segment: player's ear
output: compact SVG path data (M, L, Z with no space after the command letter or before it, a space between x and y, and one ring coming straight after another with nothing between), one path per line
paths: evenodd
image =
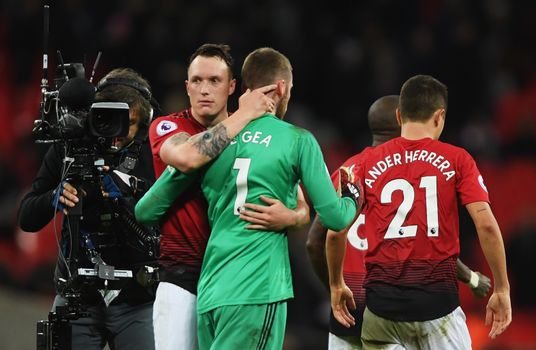
M400 127L402 125L402 121L401 116L400 109L397 107L395 111L397 123Z
M236 79L231 79L229 87L229 91L228 95L230 96L231 95L235 92L236 86Z
M190 96L189 89L188 91L189 81L187 80L184 81L185 85L185 88L188 96Z
M445 113L445 109L440 108L434 112L433 117L434 126L436 127L440 126L443 121L444 121Z
M285 80L278 80L276 83L277 86L275 90L276 94L280 97L284 96L286 91L286 84Z
M440 114L440 115L443 120L444 121L446 117L446 109L443 109L442 107Z

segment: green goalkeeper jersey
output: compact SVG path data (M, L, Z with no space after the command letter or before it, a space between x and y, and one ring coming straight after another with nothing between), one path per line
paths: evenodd
M339 198L332 185L319 145L310 132L287 123L272 115L266 115L253 121L239 134L206 171L201 186L209 204L208 215L211 227L211 233L204 258L198 288L198 312L203 313L224 305L263 304L292 298L293 294L286 233L250 230L245 228L248 223L239 219L238 208L246 202L261 204L260 195L278 199L289 208L295 208L298 183L301 180L315 209L326 227L338 231L347 226L355 216L356 206L350 198Z

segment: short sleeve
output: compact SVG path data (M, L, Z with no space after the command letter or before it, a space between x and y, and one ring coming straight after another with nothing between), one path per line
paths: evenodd
M457 176L457 183L456 190L463 206L475 202L482 201L490 203L488 191L483 178L473 158L464 149L460 154L458 163Z
M179 123L180 119L176 118L173 120L167 117L160 117L153 122L150 127L149 134L152 152L153 155L159 155L161 146L167 138L182 131L185 132L180 127Z

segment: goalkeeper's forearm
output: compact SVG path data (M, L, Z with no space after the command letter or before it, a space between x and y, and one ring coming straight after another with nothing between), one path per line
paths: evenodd
M138 202L135 207L135 215L138 222L148 225L152 225L157 224L173 203L190 185L196 179L196 173L188 174L184 174L169 166Z

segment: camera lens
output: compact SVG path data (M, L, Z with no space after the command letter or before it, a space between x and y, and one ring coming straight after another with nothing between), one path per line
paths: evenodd
M128 104L116 102L99 102L93 104L91 108L90 117L88 121L89 132L94 136L99 137L111 138L124 136L128 135L129 127L129 113Z

